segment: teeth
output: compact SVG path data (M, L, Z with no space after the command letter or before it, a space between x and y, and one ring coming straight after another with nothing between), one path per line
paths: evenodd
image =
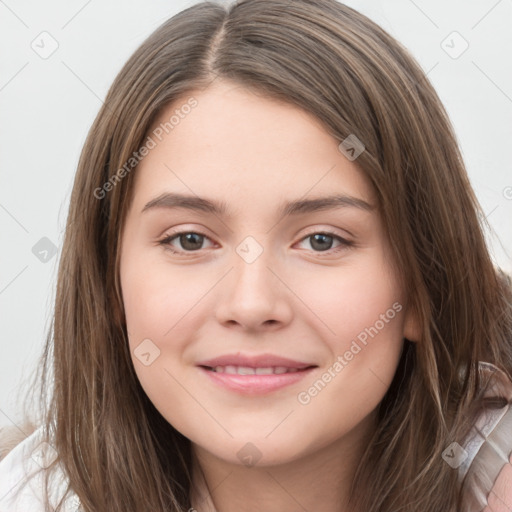
M253 375L256 373L254 368L246 367L238 367L238 374L243 375Z
M293 373L299 371L297 368L277 367L265 367L255 368L239 366L229 365L227 366L217 366L210 369L213 371L219 373L233 374L246 375L265 375L276 374Z
M256 374L259 375L273 374L274 373L272 368L268 367L270 368L256 368Z

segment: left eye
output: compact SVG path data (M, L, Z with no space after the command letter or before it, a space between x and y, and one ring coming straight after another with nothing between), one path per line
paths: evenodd
M316 248L315 252L336 252L344 248L349 247L353 244L347 240L333 233L327 232L319 232L317 233L309 234L300 241L304 241L310 239L311 241L310 243L311 247ZM332 245L334 241L338 241L339 243L338 247L332 249Z
M174 253L187 252L195 252L203 248L202 247L204 240L211 240L206 235L195 232L180 232L168 236L158 243L167 247ZM301 242L311 239L311 246L315 252L336 252L344 248L352 246L353 243L333 233L327 232L316 232L308 235L299 241ZM178 240L181 246L181 250L175 250L173 242ZM338 247L332 248L334 241L338 241Z

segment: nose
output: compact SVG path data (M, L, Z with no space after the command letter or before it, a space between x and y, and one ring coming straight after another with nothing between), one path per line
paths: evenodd
M254 261L246 259L235 252L233 256L233 268L229 274L224 280L224 285L219 300L216 311L217 320L224 326L252 331L270 331L279 329L290 323L292 316L292 306L291 302L293 294L286 282L286 278L280 270L280 266L268 251L264 250Z

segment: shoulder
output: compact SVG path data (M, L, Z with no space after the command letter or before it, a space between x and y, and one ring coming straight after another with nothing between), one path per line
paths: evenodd
M512 509L512 382L501 370L487 363L480 363L485 398L499 397L505 400L500 408L487 408L483 409L464 445L461 449L461 463L459 467L459 478L466 477L466 492L471 505L467 511L500 512L508 512Z
M46 510L44 503L44 485L46 469L57 455L54 449L45 439L42 427L39 427L11 450L0 462L0 512L42 512ZM56 472L52 472L52 480L50 484L50 504L56 506L60 498L64 495L68 482L59 465ZM79 502L72 493L67 500L63 510L67 512L75 512L79 510Z

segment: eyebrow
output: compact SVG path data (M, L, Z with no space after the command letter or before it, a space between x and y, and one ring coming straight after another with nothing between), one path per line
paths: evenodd
M279 210L279 217L311 213L318 211L348 207L358 208L366 211L370 211L374 210L374 206L359 198L344 194L336 194L323 197L308 199L300 199L282 204ZM141 212L143 213L149 210L164 208L166 209L181 208L209 213L220 216L226 216L229 211L227 204L223 201L217 201L192 195L187 195L175 193L164 193L150 201L145 205Z

